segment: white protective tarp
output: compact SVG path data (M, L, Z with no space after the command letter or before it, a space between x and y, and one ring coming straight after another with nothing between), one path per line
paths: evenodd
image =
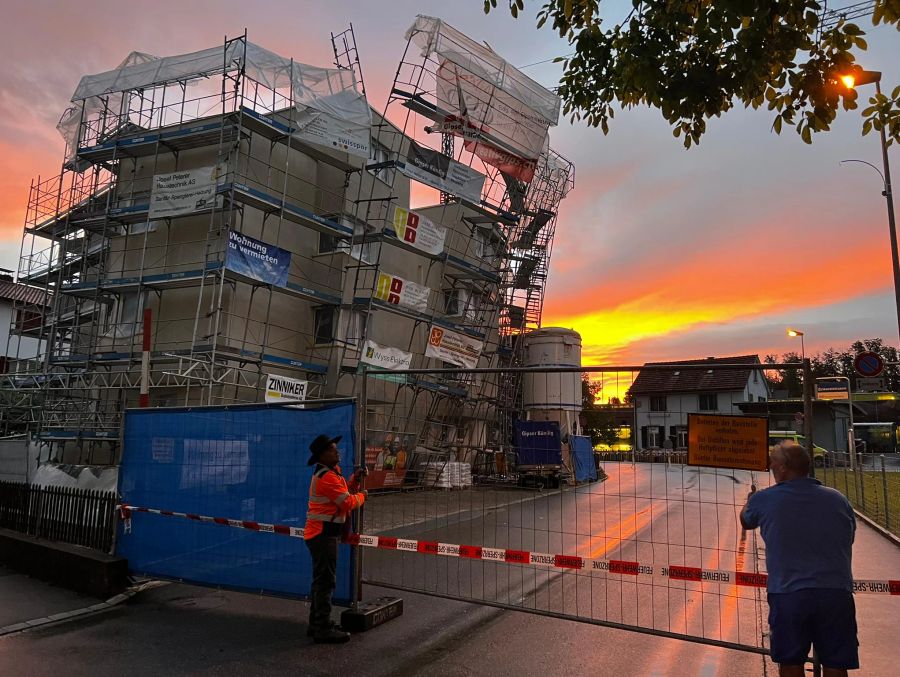
M467 149L487 164L494 166L520 180L531 181L540 155L548 146L548 129L559 121L560 100L556 95L519 71L486 46L480 45L439 19L419 15L405 36L422 49L423 56L437 55L439 63L436 73L436 100L438 111L445 118L429 131L455 134L463 138Z
M269 88L291 96L302 137L306 128L318 128L310 140L324 142L325 136L349 136L349 142L341 145L341 150L369 157L368 139L371 127L371 113L365 97L360 91L353 71L349 69L324 68L302 64L280 56L253 43L235 40L224 47L216 47L185 54L160 58L134 52L116 69L82 78L72 98L73 106L65 112L58 127L66 140L71 154L79 141L78 132L81 124L108 106L112 115L118 115L123 92L162 85L169 82L199 78L243 67L246 76ZM329 141L327 145L334 148L337 144ZM101 97L110 97L106 104Z

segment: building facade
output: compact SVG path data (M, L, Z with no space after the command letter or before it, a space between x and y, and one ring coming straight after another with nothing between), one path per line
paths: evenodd
M679 369L675 366L671 369L642 369L628 392L634 404L637 449L669 447L677 449L687 447L687 432L688 414L693 413L742 415L740 404L746 402L766 402L770 397L768 384L761 369L716 369L717 364L739 365L760 363L757 354L732 357L679 361L663 364L680 365L691 365L691 369ZM647 363L646 367L662 363Z

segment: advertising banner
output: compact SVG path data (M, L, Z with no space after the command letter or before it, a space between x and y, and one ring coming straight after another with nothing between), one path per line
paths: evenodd
M440 359L462 367L471 369L477 367L479 357L483 348L483 342L458 332L432 325L429 331L429 338L426 350L426 356Z
M381 369L396 370L410 369L412 353L395 348L382 346L371 340L367 340L364 345L362 353L360 357L360 361Z
M294 136L306 142L318 145L366 159L370 158L370 127L357 125L350 122L343 121L333 116L309 109L298 116L299 131L295 132Z
M560 431L558 422L552 421L520 421L515 421L515 441L517 453L517 462L519 466L553 466L562 464L562 449Z
M404 306L422 312L426 312L428 308L428 302L431 290L426 287L387 273L379 272L374 297L389 303Z
M404 482L406 474L413 456L415 435L405 434L395 431L389 431L376 436L371 440L367 440L365 452L365 464L369 471L366 481L366 489L375 489L401 486Z
M486 163L499 169L522 181L529 182L533 179L539 156L548 142L548 130L550 123L535 111L481 77L447 60L443 60L437 72L437 98L439 110L450 113L442 124L431 128L432 132L448 133L463 138L465 148Z
M447 232L445 228L435 223L423 215L416 212L399 207L395 207L392 223L393 230L397 238L420 250L436 256L443 252Z
M481 194L486 176L438 152L421 146L411 141L405 162L397 164L400 171L408 177L439 190L476 203L480 202Z
M190 213L211 207L214 203L216 186L216 166L209 166L195 169L154 175L149 206L149 219L172 217Z
M265 396L265 402L304 401L306 398L308 382L279 375L270 375L267 375L267 382Z
M282 287L287 286L288 272L291 261L291 253L285 250L234 231L229 231L229 238L225 264L226 268L240 274L267 284Z

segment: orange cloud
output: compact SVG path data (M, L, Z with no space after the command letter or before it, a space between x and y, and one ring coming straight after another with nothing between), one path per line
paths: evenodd
M753 232L716 249L699 251L664 265L654 262L635 265L628 274L583 287L577 294L548 296L542 324L572 327L583 335L583 364L613 364L627 357L629 346L637 342L683 332L707 323L725 323L741 318L757 317L788 307L805 307L826 305L882 290L890 285L889 259L859 267L853 263L871 258L871 246L849 242L838 249L828 237L804 244L803 256L791 256L788 264L783 256L773 256L771 241L759 232Z

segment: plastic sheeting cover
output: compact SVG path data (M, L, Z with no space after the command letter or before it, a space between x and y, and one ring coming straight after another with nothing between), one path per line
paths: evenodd
M168 82L198 78L238 68L242 65L248 77L271 89L290 95L297 110L304 114L302 121L309 125L320 114L328 115L349 125L352 130L368 132L371 126L371 112L365 97L359 90L353 70L311 66L287 59L250 42L234 41L223 47L215 47L185 54L159 58L134 52L114 70L83 77L71 98L75 105L64 113L57 127L73 151L78 141L77 132L82 121L104 108L96 97L109 95L121 97L122 92L160 85ZM120 105L111 101L110 109L116 112Z
M585 436L575 436L573 435L569 437L570 450L574 468L575 477L576 481L597 480L597 470L594 460L593 451L590 438Z
M406 38L422 48L422 56L437 55L484 79L537 113L546 120L549 125L557 125L561 106L559 97L524 74L486 46L479 44L456 29L437 18L420 14L406 33Z

